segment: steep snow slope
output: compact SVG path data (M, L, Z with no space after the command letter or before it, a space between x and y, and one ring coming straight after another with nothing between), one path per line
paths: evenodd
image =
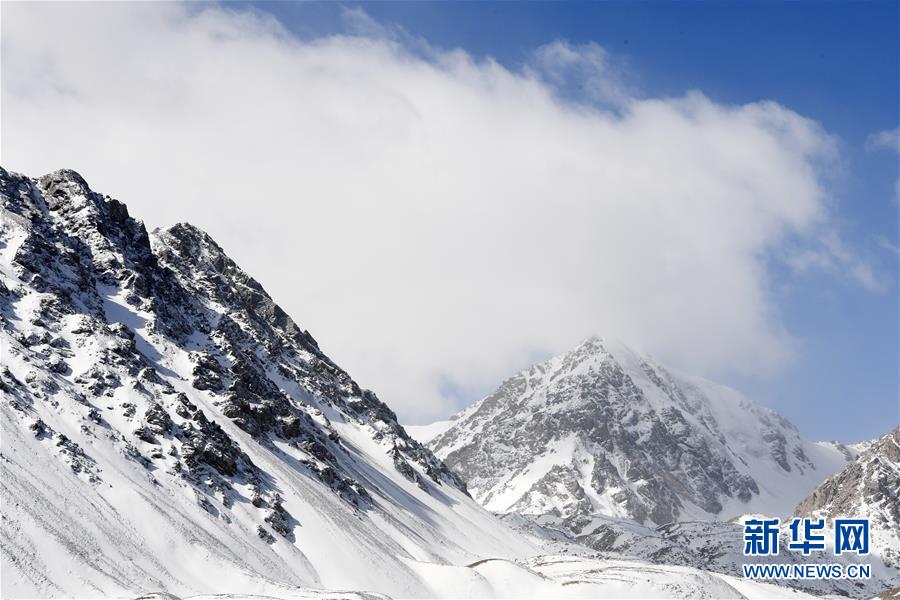
M93 596L159 590L180 594L218 591L277 594L293 586L362 589L404 596L432 594L417 564L466 564L485 556L515 557L533 552L529 545L467 497L463 483L398 425L394 414L369 391L360 389L207 235L186 224L149 235L120 202L94 193L77 173L62 170L33 181L0 169L0 390L2 394L2 451L0 473L3 596Z
M698 378L677 374L619 344L591 338L567 354L535 366L504 382L497 391L451 419L451 426L428 441L428 446L467 482L472 496L492 511L548 516L575 537L586 532L595 515L632 519L640 523L659 525L685 519L726 519L748 512L788 515L809 490L843 466L853 451L833 444L813 444L802 439L793 424L771 411L755 405L733 390Z

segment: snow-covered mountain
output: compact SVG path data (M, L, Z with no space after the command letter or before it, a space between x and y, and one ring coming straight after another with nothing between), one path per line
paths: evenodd
M77 172L59 171L34 180L0 169L0 391L2 395L2 454L1 458L3 596L93 596L163 590L178 594L216 591L278 593L296 586L361 589L405 596L436 595L431 570L437 565L461 565L489 556L515 557L534 553L530 545L470 499L462 482L399 425L393 412L371 392L362 389L205 233L185 223L149 234L119 201L92 192Z
M448 420L408 429L412 436L424 441L468 482L472 495L522 533L539 540L546 553L573 553L595 557L630 557L667 566L679 565L727 575L738 574L745 563L817 563L823 559L818 555L805 556L782 547L777 556L748 558L742 555L743 519L750 513L784 517L782 537L787 540L788 516L796 515L870 517L873 529L872 554L864 560L874 569L869 581L788 579L778 583L810 593L865 598L900 584L898 557L900 522L900 428L878 440L850 445L807 442L785 418L756 405L729 388L674 372L618 343L591 338L567 354L533 367L504 382L496 392ZM828 555L828 562L852 563L859 557Z
M640 524L659 525L687 519L724 520L750 512L786 516L820 482L844 466L854 450L837 444L814 444L803 439L793 425L773 411L757 406L732 389L695 377L678 374L620 344L591 338L566 354L533 367L505 381L497 391L443 423L424 430L412 428L414 435L435 434L426 443L448 466L466 480L471 495L492 511L546 517L576 537L592 530L595 516L631 519Z
M663 565L634 556L603 556L564 537L551 547L544 536L503 522L471 499L462 480L400 426L393 412L371 392L360 388L207 234L185 223L150 233L117 200L94 193L77 173L62 170L33 180L0 168L0 595L5 598L134 596L153 591L151 598L197 597L380 598L384 594L402 597L805 597L793 591L696 568L690 564ZM836 448L805 448L805 462L796 456L791 437L782 444L791 467L840 453Z
M842 517L867 518L870 522L873 552L883 558L885 562L900 570L900 425L892 431L864 446L864 450L840 472L829 478L816 488L796 509L796 516L824 517L829 520Z

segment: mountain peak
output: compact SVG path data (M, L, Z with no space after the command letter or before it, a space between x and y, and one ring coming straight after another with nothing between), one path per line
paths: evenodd
M428 442L429 447L468 482L472 495L491 510L545 516L577 535L588 530L595 515L662 524L685 518L725 519L744 512L788 513L812 486L841 465L845 457L834 449L805 442L789 422L771 411L752 404L735 391L700 379L681 376L616 342L593 336L563 355L534 366L505 381L497 391L459 414L448 428Z
M178 247L189 251L189 256L195 260L202 255L207 255L218 261L224 260L227 256L219 244L205 231L188 222L180 222L168 227L156 229L152 232L154 236L177 242Z
M91 193L90 187L81 174L74 170L65 168L53 171L38 178L42 186L47 187L64 183L72 185L74 190L76 190L80 193L86 195Z
M93 192L83 177L76 171L69 169L60 169L39 177L36 181L37 185L42 191L49 210L67 213L73 213L87 207L95 211L107 212L103 198Z

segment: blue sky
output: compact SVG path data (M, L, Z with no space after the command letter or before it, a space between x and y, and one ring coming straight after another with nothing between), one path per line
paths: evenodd
M462 48L476 57L491 57L513 69L522 66L535 48L559 38L574 43L595 42L616 55L628 69L630 83L647 96L677 96L696 88L717 102L737 104L770 99L815 120L840 139L843 171L833 184L844 236L874 264L884 289L875 292L821 273L795 274L776 267L776 293L787 327L802 342L796 363L778 378L733 377L731 383L786 415L813 438L851 440L869 438L900 422L900 313L897 279L898 254L885 246L898 247L897 153L865 147L871 134L899 126L898 2L681 2L515 3L511 2L437 3L380 2L357 5L266 3L256 6L273 14L292 31L303 37L342 31L341 7L360 7L382 24L395 24L441 48Z
M898 5L894 3L732 2L598 3L158 3L10 4L4 6L3 166L34 175L62 167L78 169L95 189L123 200L152 228L186 220L206 229L360 384L373 389L409 424L437 420L478 399L515 372L596 333L620 338L673 366L731 384L793 420L807 438L852 441L874 437L900 422L900 299L898 295L898 151L866 140L898 127ZM252 16L274 16L284 31ZM146 164L167 177L146 179Z

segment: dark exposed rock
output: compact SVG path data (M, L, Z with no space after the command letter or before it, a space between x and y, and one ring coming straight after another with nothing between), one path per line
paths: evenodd
M234 476L238 470L239 460L245 457L231 439L218 425L203 418L198 428L189 424L184 431L189 441L183 445L182 450L186 465L193 471L198 471L205 466L210 466L223 476ZM202 415L199 411L195 416ZM249 457L245 462L249 464Z
M65 361L59 356L54 354L50 358L48 361L48 368L53 372L60 374L64 374L68 372L69 368Z
M92 483L98 483L100 479L96 472L93 459L90 458L78 444L61 433L56 433L56 445L60 452L63 458L69 465L72 471L77 474L84 473Z
M93 407L89 409L87 416L88 419L97 424L102 424L102 416L99 410Z
M257 527L257 531L258 537L264 541L269 544L275 544L276 538L266 529L261 525Z
M159 442L150 428L146 427L140 427L134 431L134 435L139 439L147 443L154 444L158 444Z
M29 426L30 430L34 433L35 437L41 437L47 435L47 427L43 420L38 419Z
M162 435L168 434L172 428L173 422L167 411L158 403L152 403L145 413L144 419L147 425L147 428L156 433Z
M268 515L264 519L271 527L276 532L290 541L293 541L294 535L293 533L295 520L285 509L282 504L282 499L277 493L271 504L271 508Z
M208 390L216 392L221 392L224 387L223 378L223 370L218 361L211 354L204 352L192 353L191 357L195 362L192 385L199 390Z
M190 401L184 393L178 393L176 397L177 403L175 409L176 414L186 419L192 419L198 411L197 406Z

